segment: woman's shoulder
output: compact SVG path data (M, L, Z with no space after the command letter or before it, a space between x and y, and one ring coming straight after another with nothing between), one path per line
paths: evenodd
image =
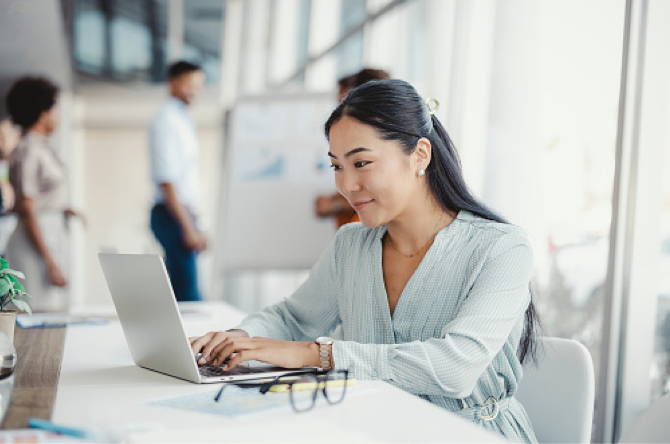
M461 211L457 219L466 227L467 231L466 240L493 252L501 252L517 246L526 246L530 248L530 242L524 229L514 224L494 221L481 217L466 211Z
M28 159L34 159L39 158L42 146L39 140L26 134L19 142L9 157L9 161L10 165L24 163Z

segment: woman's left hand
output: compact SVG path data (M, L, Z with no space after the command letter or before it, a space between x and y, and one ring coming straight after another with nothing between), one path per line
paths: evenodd
M306 366L312 366L319 367L320 363L319 356L319 346L314 342L310 341L304 342L279 340L260 337L251 337L229 336L214 348L210 353L210 363L218 366L222 364L227 357L231 358L224 368L225 371L245 361L254 360L287 368L300 368Z
M84 228L87 228L87 220L83 213L74 210L70 208L69 208L64 211L64 212L67 218L70 218L74 217L79 218Z

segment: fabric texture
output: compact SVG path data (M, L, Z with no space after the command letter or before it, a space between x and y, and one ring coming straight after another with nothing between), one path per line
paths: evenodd
M170 97L160 109L150 124L149 133L149 139L151 166L151 176L155 187L154 194L155 202L160 203L165 200L159 184L170 183L175 187L178 200L184 205L192 209L198 205L198 191L197 193L199 150L195 125L188 112L188 106L177 98Z
M68 191L65 165L53 148L49 145L47 137L30 131L21 140L10 156L9 167L9 181L14 190L17 203L21 198L29 198L33 200L36 211L64 211L68 206Z
M160 204L154 206L151 212L151 228L155 236L164 249L166 267L175 296L177 301L198 301L202 299L198 284L197 261L198 252L187 250L184 244L181 228L166 206Z
M452 223L438 233L433 244L403 290L392 317L389 308L382 271L382 240L386 232L384 225L370 230L359 223L347 224L339 230L332 244L313 268L306 282L289 298L245 319L237 328L245 330L249 335L289 340L306 341L328 334L341 323L344 339L333 343L333 357L336 369L349 369L351 377L362 379L381 379L472 420L512 441L536 442L530 421L521 404L513 397L523 373L517 351L524 324L524 314L530 302L529 284L533 263L532 249L524 232L516 226L489 221L462 210ZM503 407L493 420L483 420L490 413L491 397ZM480 415L472 414L478 409L483 409Z

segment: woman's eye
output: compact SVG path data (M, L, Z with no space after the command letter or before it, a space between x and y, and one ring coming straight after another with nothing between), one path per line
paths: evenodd
M360 168L372 162L368 161L357 161L359 162L355 162L354 165L356 168Z
M339 165L331 164L330 167L334 170L336 171L340 169L341 167Z

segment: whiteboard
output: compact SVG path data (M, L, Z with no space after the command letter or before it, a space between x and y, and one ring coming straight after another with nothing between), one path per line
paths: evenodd
M334 178L327 153L328 145L322 127L336 105L333 94L284 94L241 98L237 103L229 116L225 159L224 200L222 219L223 240L220 244L223 269L300 269L311 268L337 232L334 220L316 218L314 211L315 199L320 194L335 193Z

